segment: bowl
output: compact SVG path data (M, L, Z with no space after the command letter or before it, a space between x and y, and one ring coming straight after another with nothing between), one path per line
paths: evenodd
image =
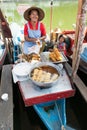
M58 81L60 77L60 72L57 66L58 65L56 65L52 63L42 62L35 65L35 66L31 68L31 70L29 74L29 78L35 85L40 87L41 88L46 88L51 87L58 82Z
M1 97L1 98L3 101L7 101L8 99L8 94L7 93L3 93Z

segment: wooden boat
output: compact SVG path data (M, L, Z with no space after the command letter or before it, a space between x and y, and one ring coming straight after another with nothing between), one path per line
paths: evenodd
M8 60L11 61L10 59L13 59L12 58L12 53L11 55L12 52L12 48L11 50L12 46L12 36L11 31L9 27L9 25L6 19L1 10L0 8L0 68L1 68L5 61L6 55L9 59Z
M20 80L19 84L19 88L23 98L25 105L26 106L35 105L33 106L36 112L37 112L41 119L44 123L46 126L48 130L57 130L64 129L64 127L67 129L72 130L73 130L73 129L66 126L66 121L65 104L65 99L60 99L61 98L65 97L63 96L67 97L67 95L69 96L74 94L73 92L75 92L74 90L71 90L69 91L65 93L67 94L65 96L64 93L63 92L57 93L53 94L55 93L49 93L52 91L48 91L51 89L48 89L46 94L44 94L44 91L46 91L46 90L42 90L38 88L34 88L36 87L29 81L23 81L21 82ZM49 102L52 100L54 100L59 98L60 100ZM38 96L38 91L40 95L40 92L43 94ZM43 103L46 101L48 103ZM73 93L69 92L72 91L72 92ZM38 104L36 105L33 104ZM68 94L70 93L70 95Z
M66 46L68 44L67 52L67 56L69 60L69 63L72 64L72 63L73 49L75 37L75 31L70 30L67 30L62 32L66 37L65 42L66 40ZM78 70L82 71L84 74L87 74L87 58L86 60L85 56L87 53L85 50L87 47L87 33L85 33L85 34L82 46L82 50L80 56L80 61Z
M65 129L70 130L76 130L66 125L66 104L65 106L66 102L65 104L65 99L60 99L62 100L59 100L51 102L41 104L35 105L33 106L35 110L43 122L47 128L49 130L58 130L62 129L61 130Z
M32 104L34 108L37 113L43 122L45 126L46 126L48 130L59 130L64 127L68 129L69 128L71 129L69 130L74 130L68 126L66 126L66 99L64 98L68 98L75 95L75 90L73 86L71 84L68 76L64 68L62 75L59 80L59 83L56 84L51 87L44 88L40 88L40 87L32 83L31 80L19 81L18 83L19 89L22 95L23 100L25 105L25 107L32 106ZM17 67L19 65L17 65L13 67ZM13 68L14 71L13 72L16 70ZM66 85L65 87L65 83L66 81ZM18 64L21 65L21 64L22 63ZM22 70L22 65L21 68ZM24 64L26 64L25 62Z
M81 40L80 39L81 33L84 33L80 31L82 30L79 30L79 24L83 25L82 18L81 21L77 19L79 22L77 22L77 26L76 30L77 28L76 32L72 32L75 34L76 34L75 39L73 39L69 37L71 39L69 39L71 43L70 44L67 50L69 51L69 55L68 53L69 57L71 55L71 51L73 53L75 53L72 55L76 56L75 58L75 62L73 62L73 66L72 70L73 68L72 75L74 81L74 78L76 78L76 75L75 75L77 71L78 67L79 60L77 59L79 59L79 55L78 54L79 54L77 51L77 55L75 52L73 52L73 50L71 50L75 40L76 43L74 44L77 44L77 39ZM50 109L50 111L47 116L46 114L45 116L45 113L42 105L42 109L40 105L35 105L34 107L36 111L42 120L45 124L47 126L48 130L53 130L62 129L60 130L64 129L62 127L60 128L57 127L61 125L56 126L58 125L56 123L55 125L54 117L56 118L56 116L51 117L52 121L53 122L49 121L49 116L53 114L51 111ZM56 114L58 114L59 120L55 120L57 121L58 124L59 121L60 120L60 124L62 124L61 127L63 124L63 127L65 122L62 122L64 118L65 117L60 118L60 114L62 117L62 114L61 113L63 113L64 116L64 111L63 111L62 111L64 109L61 109L61 111L63 112L58 113L60 112L59 111L58 109L57 109L59 105L60 104L57 104L57 108L56 108L56 104L54 103L55 105L54 110L55 112L55 107L57 111L56 110ZM79 1L79 4L78 15L80 12L82 17L84 15L81 13L84 13L85 7L84 7L86 3L87 5L86 1L82 2L84 1ZM78 41L78 43L79 48L74 48L76 49L75 51L76 51L80 50L80 46L79 45L83 44L82 43L82 38L80 43L80 41ZM85 91L87 91L86 87L85 89L84 87ZM83 39L83 43L84 41L86 39ZM84 93L84 97L85 95L87 93ZM81 66L81 62L80 60L80 64ZM48 102L47 105L49 106ZM83 29L83 28L84 27L80 28ZM71 34L71 32L68 33ZM77 64L77 67L76 65L74 64ZM63 106L64 108L64 103ZM76 66L76 68L74 67ZM68 129L67 127L66 129ZM70 129L72 129L71 127ZM78 16L77 17L78 19Z

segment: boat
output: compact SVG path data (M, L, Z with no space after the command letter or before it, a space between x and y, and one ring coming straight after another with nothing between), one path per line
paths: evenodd
M73 51L75 36L75 31L73 30L65 30L61 33L64 34L66 37L65 42L66 40L66 45L68 45L67 52L67 57L69 61L69 64L72 65L72 63ZM84 36L84 38L81 51L80 57L80 61L78 70L82 71L84 74L87 74L87 58L86 60L85 56L87 53L86 49L87 47L87 31Z
M36 91L34 94L35 94L36 97L36 94L37 91L37 96L38 94L38 90L40 93L41 89L37 88L34 91L34 85L33 87L31 86L29 81L28 82L26 81L22 82L24 81L20 82L19 81L19 85L20 91L22 94L23 99L25 104L25 106L33 105L34 108L37 113L47 128L49 130L58 130L66 128L67 130L70 129L68 130L73 130L73 128L71 128L68 126L66 126L66 119L65 104L65 99L62 99L50 102L49 99L50 101L52 97L52 99L55 99L55 95L54 94L52 95L50 95L46 97L45 98L43 93L43 95L39 100L39 96L38 95L36 98L32 98L30 101L29 98L26 98L26 93L29 92L27 91L25 92L24 90L25 94L24 96L23 89L26 88L24 89L28 88L26 89L30 90L28 89L31 88L32 91L29 91L30 92L30 94L28 93L29 94L28 97L29 95L30 97L31 92ZM17 50L19 49L16 50L15 46L16 47L18 47L18 44L14 44L14 50L15 50L14 55L15 55L14 57L14 61L18 59L15 59L15 58L17 55L16 56L16 51L19 51ZM65 95L63 94L65 93L60 93L59 96L60 96L59 98ZM17 39L20 43L20 39L17 37L15 37L19 39ZM49 102L45 103L43 102L48 101ZM27 87L29 84L30 86L30 87ZM45 91L47 90L43 90L43 92ZM39 103L37 104L35 104L37 102ZM75 90L72 91L75 92ZM73 92L72 96L74 94ZM43 103L39 104L41 102ZM67 98L67 93L66 96ZM70 74L69 76L71 76ZM27 83L27 86L26 85ZM69 95L69 92L68 93ZM56 95L57 97L57 94ZM50 97L51 96L51 98Z
M0 11L0 70L2 66L2 65L7 62L9 63L11 61L12 57L12 36L11 31L9 27L9 25L4 15L3 14L1 8ZM6 58L8 58L8 61L6 61Z
M73 53L72 62L72 71L70 77L72 77L73 81L75 81L76 75L78 68L79 67L80 69L80 66L83 66L85 65L85 70L86 69L87 69L86 61L87 59L86 60L87 56L87 50L86 50L87 48L83 49L83 52L80 51L81 47L81 44L83 47L83 43L86 47L86 43L84 42L87 42L86 40L86 36L85 35L85 39L83 34L84 26L83 19L78 20L78 16L77 17L77 23L76 32L74 31L68 32L67 35L69 32L69 35L72 34L76 35L75 36L75 38L74 39L69 36L68 35L68 37L71 43L69 45L67 49L69 58ZM48 129L49 130L64 129L63 127L59 128L57 127L61 125L55 124L54 118L56 118L56 116L53 116L51 117L51 115L54 115L55 109L56 107L57 112L56 110L56 115L58 115L59 119L59 120L56 120L58 124L59 121L61 122L59 123L63 125L60 126L65 126L67 130L68 128L68 126L67 128L65 124L64 123L66 122L63 122L63 119L65 120L64 117L62 117L62 116L61 112L62 110L63 116L64 114L64 113L63 109L61 109L60 113L58 109L59 104L57 101L57 108L55 103L54 101L54 106L56 106L52 109L54 110L52 112L51 109L49 111L47 115L47 112L45 116L45 114L43 106L43 103L41 108L41 105L34 105L34 108L44 123L45 125ZM82 17L84 15L85 17L86 13L85 15L86 10L87 10L85 6L87 5L87 2L86 1L82 2L84 1L79 1L78 10L78 14L80 13ZM86 92L87 90L87 88L84 87L84 85L81 86L83 87L79 90L84 89ZM72 48L74 44L75 48L74 52L72 49ZM82 64L82 63L83 60L86 63L84 64ZM47 104L49 107L49 101L46 105L45 103L45 107ZM81 27L81 31L79 28L80 24L82 28ZM49 120L49 118L50 116L51 118L51 120ZM66 67L69 69L67 65ZM86 93L83 94L85 96ZM63 106L62 108L63 108L64 107L64 103ZM73 129L71 128L69 128L69 129ZM77 45L78 43L78 47ZM80 59L81 57L81 61ZM85 71L87 72L87 70ZM82 91L81 95L82 93L83 93ZM61 116L62 118L61 120ZM63 33L64 35L64 32Z

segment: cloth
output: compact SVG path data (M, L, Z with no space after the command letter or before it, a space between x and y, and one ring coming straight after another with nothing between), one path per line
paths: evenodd
M66 55L66 43L63 42L58 44L58 48L59 50L63 50L64 54ZM65 51L64 49L65 48ZM64 46L65 46L65 47L64 47Z
M41 46L42 48L42 43L40 46L32 42L25 41L24 43L24 47L23 50L24 54L37 53L39 53L40 49ZM40 21L38 24L38 28L39 29L35 30L30 29L30 27L28 23L27 25L28 29L28 33L29 37L33 38L37 38L41 37L40 25Z

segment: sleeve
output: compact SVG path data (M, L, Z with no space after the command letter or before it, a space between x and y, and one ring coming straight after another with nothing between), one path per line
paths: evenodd
M44 24L42 23L41 22L40 28L41 32L41 36L47 35L46 34L46 29Z
M26 23L24 26L24 35L28 35L28 28Z

